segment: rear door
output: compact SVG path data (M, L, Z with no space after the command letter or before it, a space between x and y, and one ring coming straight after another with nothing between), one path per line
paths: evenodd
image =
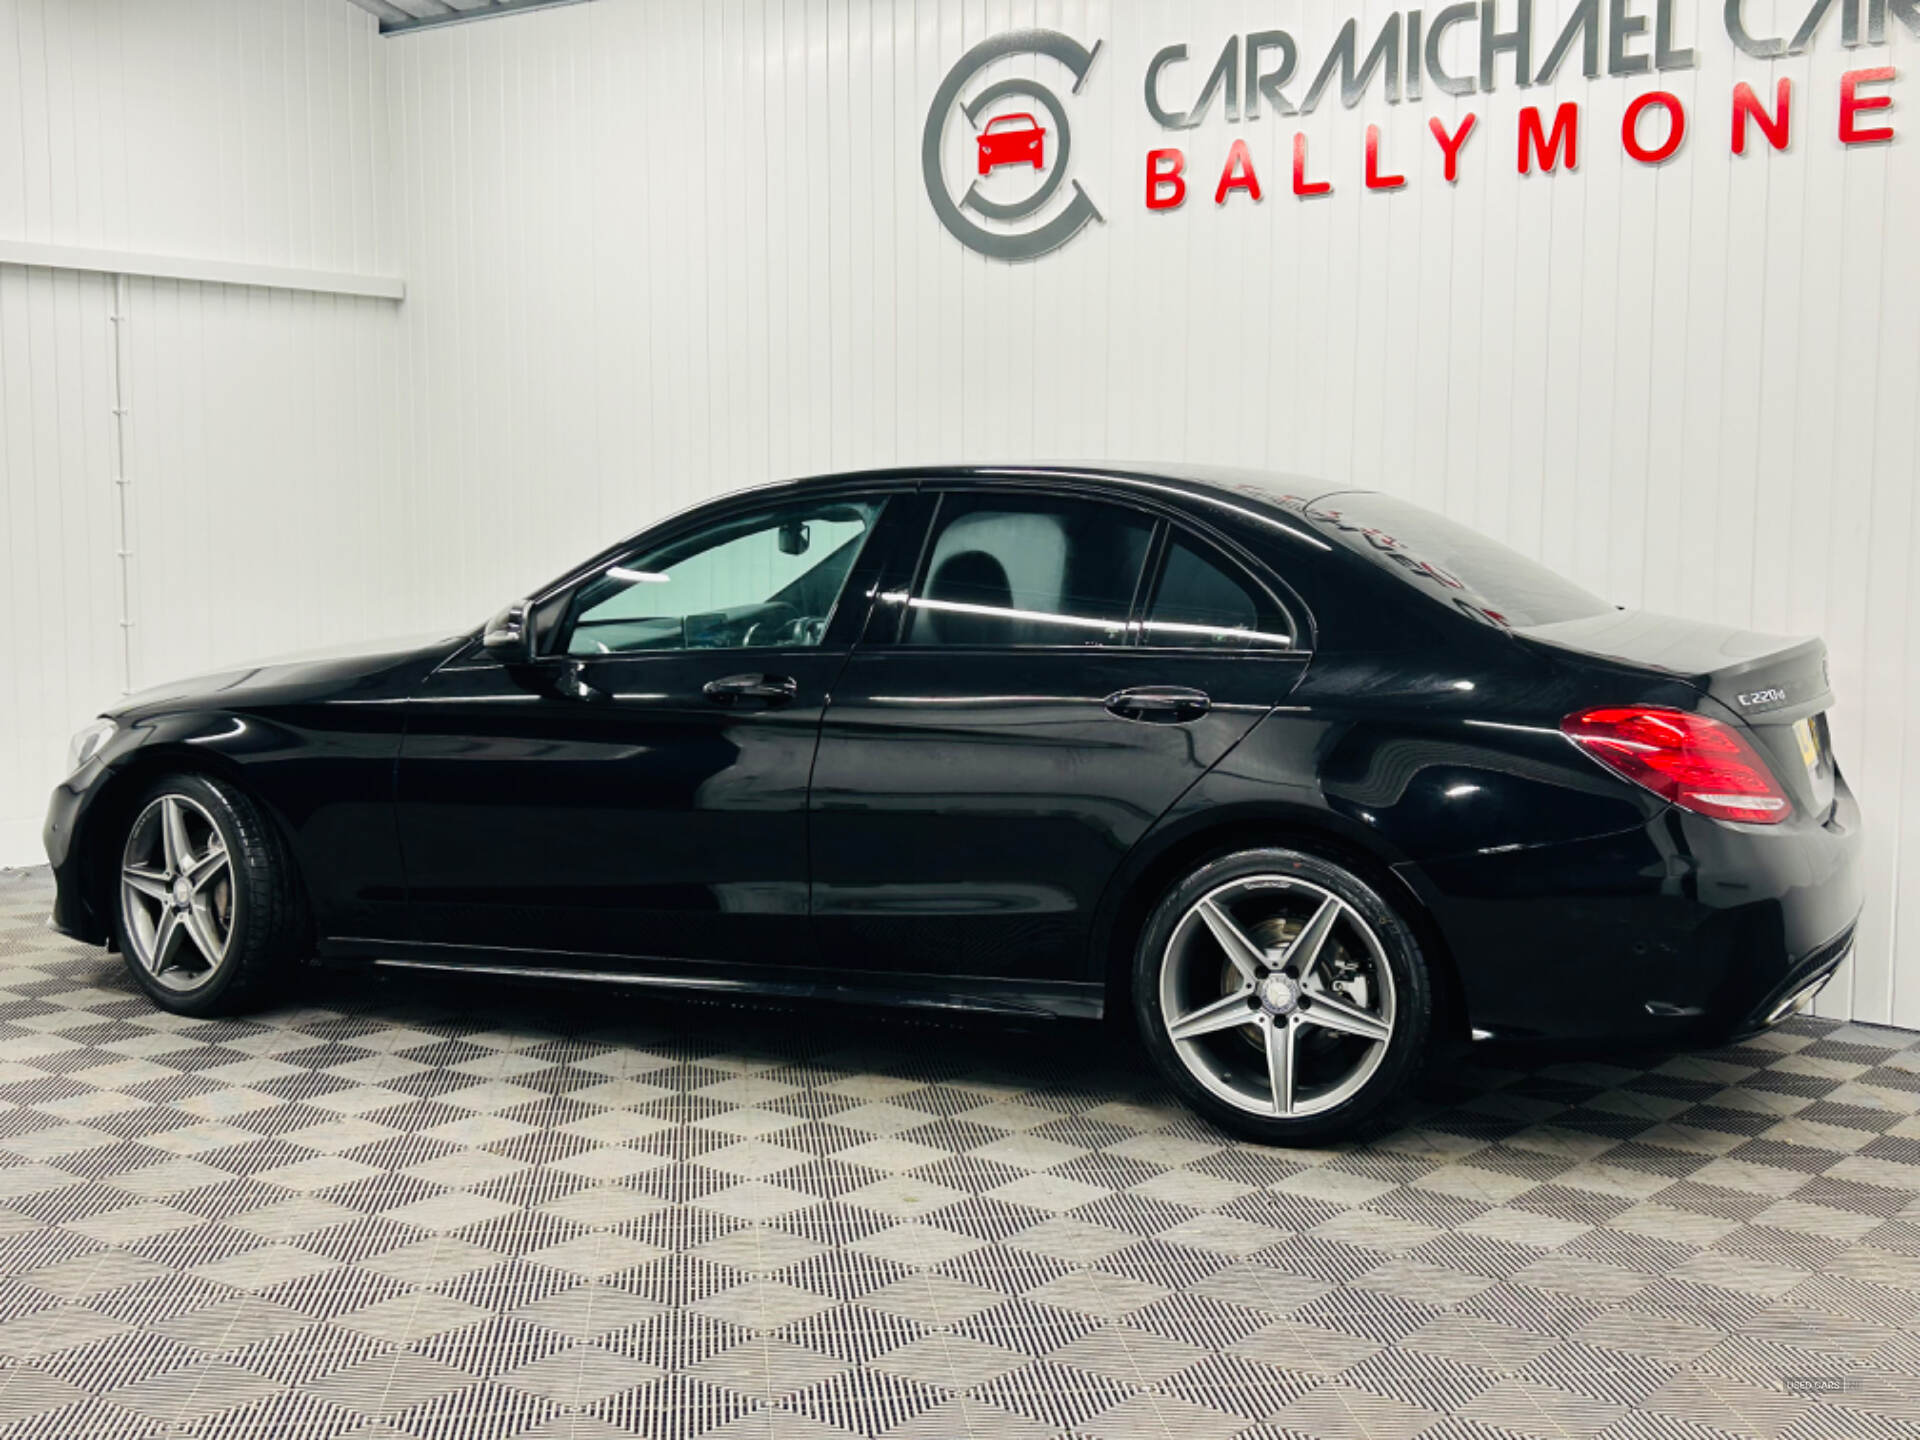
M1284 607L1223 544L1158 511L1100 494L1030 487L932 487L915 500L930 512L925 541L884 576L864 638L833 687L811 785L812 908L825 961L856 970L1063 982L1090 981L1087 944L1096 905L1124 855L1157 818L1293 687L1307 658Z

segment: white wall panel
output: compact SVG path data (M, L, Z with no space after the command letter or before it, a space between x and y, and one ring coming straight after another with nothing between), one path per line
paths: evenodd
M1147 58L1163 43L1190 44L1178 93L1192 96L1227 35L1281 25L1301 40L1296 101L1347 13L1370 39L1393 9L1384 3L965 0L600 0L588 5L389 41L399 253L408 280L400 425L409 503L443 512L422 569L478 614L607 539L693 499L771 476L898 461L1052 457L1199 458L1282 468L1403 492L1519 545L1620 602L1789 632L1820 631L1832 645L1837 745L1870 816L1872 893L1858 963L1825 1002L1833 1012L1920 1025L1920 628L1908 624L1920 359L1920 142L1908 69L1920 51L1895 20L1888 46L1842 51L1837 6L1812 54L1763 64L1732 50L1716 0L1681 0L1678 32L1700 64L1670 76L1585 80L1576 54L1549 86L1489 93L1341 109L1336 96L1299 124L1334 195L1302 203L1289 194L1291 122L1207 123L1173 138L1150 123L1139 94ZM919 174L919 130L938 81L972 42L1030 24L1105 43L1074 110L1075 166L1107 220L1034 264L1002 265L966 251L935 222ZM1844 149L1834 140L1839 73L1889 58L1903 71L1894 145ZM1582 104L1579 171L1550 177L1515 174L1517 111L1564 100ZM1632 94L1664 84L1687 103L1691 132L1678 158L1649 168L1623 154L1619 121ZM1744 77L1767 97L1780 74L1796 82L1792 151L1729 155L1731 85ZM1189 151L1189 199L1179 212L1149 215L1140 203L1145 152L1171 142ZM1215 209L1211 189L1236 133L1252 145L1267 196ZM1457 186L1445 185L1426 121L1478 113ZM1410 185L1387 195L1362 190L1359 157L1368 122ZM1747 0L1755 33L1790 33L1807 9L1799 0ZM1571 5L1539 0L1536 69ZM1450 37L1456 70L1473 69L1472 26Z
M387 52L372 19L332 0L0 0L0 176L0 238L344 271L381 271L392 267L381 219L388 140L381 66Z
M407 574L408 549L388 439L397 374L398 311L390 301L163 280L125 280L130 645L123 650L119 507L114 480L113 276L0 263L0 601L0 864L34 863L47 793L59 775L70 731L126 690L266 654L428 624ZM385 55L371 16L333 0L0 0L0 240L341 272L389 272L396 262L386 221Z
M110 411L113 404L109 326L113 282L107 277L0 266L0 568L0 598L8 620L0 626L0 863L30 863L39 857L39 823L48 790L59 775L69 733L121 690L123 667L114 488L110 480Z
M408 607L403 579L410 569L405 516L392 484L383 387L395 378L393 310L386 301L167 281L135 281L129 286L133 425L130 437L135 687L208 671L234 662L392 634L435 621Z

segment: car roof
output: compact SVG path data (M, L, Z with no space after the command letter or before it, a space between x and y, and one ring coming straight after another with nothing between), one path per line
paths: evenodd
M811 475L772 482L772 486L841 486L849 483L965 479L1044 478L1170 482L1198 493L1213 492L1229 498L1250 495L1310 504L1328 495L1352 488L1292 473L1191 462L1051 461L1028 463L1011 462L901 465Z
M918 484L931 481L1080 481L1172 495L1211 504L1281 528L1322 548L1330 548L1297 524L1307 509L1333 495L1357 492L1320 479L1286 473L1185 462L1124 464L1102 461L1079 463L1057 461L1031 464L971 464L902 466L811 476L753 488L749 493L766 495L867 484Z
M1354 492L1354 488L1288 472L1174 461L1163 463L1136 463L1047 461L1038 465L917 465L812 476L784 483L795 488L881 482L926 482L930 480L1073 480L1192 499L1274 526L1320 549L1332 548L1299 524L1307 510L1328 497Z

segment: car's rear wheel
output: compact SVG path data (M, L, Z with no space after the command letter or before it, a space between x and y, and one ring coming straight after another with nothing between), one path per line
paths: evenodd
M120 949L133 978L160 1007L176 1013L199 1016L234 1013L261 1004L285 980L301 956L302 931L290 863L277 836L251 800L235 788L205 776L182 773L153 785L133 808L115 879L115 916Z
M1134 1010L1146 1045L1165 1077L1194 1108L1235 1133L1278 1144L1314 1143L1352 1132L1398 1092L1421 1064L1432 1032L1433 989L1424 956L1411 929L1362 876L1326 857L1290 849L1259 849L1224 856L1194 870L1163 897L1141 934L1134 965Z

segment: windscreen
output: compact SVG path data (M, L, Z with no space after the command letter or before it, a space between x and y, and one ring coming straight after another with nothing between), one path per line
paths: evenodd
M1336 532L1350 544L1440 598L1501 626L1524 628L1589 617L1613 609L1606 601L1505 545L1411 503L1377 492L1353 491L1324 496L1303 512L1323 530Z

